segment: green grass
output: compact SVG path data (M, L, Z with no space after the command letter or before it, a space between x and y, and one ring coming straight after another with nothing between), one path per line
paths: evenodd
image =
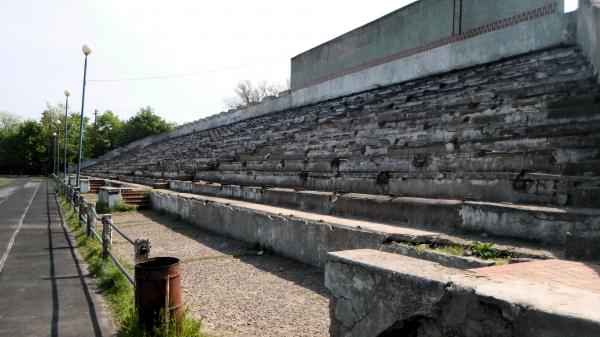
M2 186L10 183L15 179L11 178L4 178L0 177L0 186Z
M455 245L440 246L435 249L439 251L447 254L452 255L464 256L468 250L469 249L465 246L457 244L453 244Z
M109 208L107 203L103 202L97 202L95 206L97 214L106 214L116 212L132 212L137 210L137 206L132 204L127 203L122 201L119 201L115 203L115 205L111 208Z
M120 201L116 202L112 209L113 211L118 212L130 212L135 211L137 210L137 206L123 201Z
M411 244L415 250L422 252L427 250L434 251L456 256L472 256L486 260L491 260L497 264L507 264L513 256L509 253L495 248L493 243L474 242L473 245L449 244L450 245L434 243Z
M502 257L502 252L494 247L494 245L490 243L475 242L473 246L471 248L472 253L475 255L485 259L496 259Z
M133 287L111 259L105 262L102 258L102 244L96 240L87 237L85 226L79 226L77 222L77 215L68 206L64 198L59 197L68 225L74 236L76 245L88 266L88 272L96 281L102 295L106 299L119 327L119 337L206 337L201 328L201 322L189 317L186 309L180 329L174 329L172 324L161 325L152 333L148 333L140 326L134 304L134 294ZM130 272L134 269L130 264L120 261L123 266Z
M108 203L98 201L95 205L95 207L97 214L109 214L111 211L109 207L108 208Z

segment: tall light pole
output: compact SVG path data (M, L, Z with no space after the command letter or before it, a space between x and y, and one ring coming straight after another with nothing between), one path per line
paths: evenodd
M57 135L58 135L55 131L53 134L53 141L54 139L53 148L54 155L53 158L53 171L54 175L56 175L57 167Z
M65 122L64 129L65 133L64 144L64 177L67 183L68 183L68 177L67 179L68 174L67 169L67 147L68 133L67 135L68 127L68 99L70 95L70 91L66 90L65 89L64 94L66 96L65 113Z
M90 47L84 44L82 47L82 51L85 55L84 68L83 86L82 95L82 103L80 117L79 143L78 154L77 172L76 179L76 187L79 188L80 186L80 177L81 165L83 134L83 122L85 93L86 83L87 61L88 55L92 52Z
M55 175L60 175L60 153L59 149L60 137L60 126L61 122L60 119L56 119L54 123L55 123L57 128L56 137L56 146L55 144L56 151L55 170Z

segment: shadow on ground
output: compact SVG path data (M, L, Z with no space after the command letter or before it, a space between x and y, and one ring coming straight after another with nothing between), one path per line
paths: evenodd
M159 223L179 234L183 235L199 243L264 271L270 273L323 296L328 297L328 292L324 285L324 276L323 271L315 267L266 251L260 252L259 247L235 239L227 238L198 227L179 219L172 215L168 214L160 214L156 211L152 210L140 210L139 212L149 219ZM282 267L282 261L285 261L286 268Z

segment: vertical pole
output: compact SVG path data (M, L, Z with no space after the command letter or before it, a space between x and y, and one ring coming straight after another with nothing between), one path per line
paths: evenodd
M87 213L85 212L86 208L85 202L83 197L80 193L79 198L79 218L78 227L80 227L85 223L87 223L86 215Z
M83 131L84 104L85 98L86 79L87 65L87 54L85 55L84 68L83 86L82 99L82 103L80 117L79 143L78 154L77 172L76 177L76 186L79 187L80 181L80 170L82 153Z
M64 175L65 179L68 179L67 168L67 145L68 133L67 135L68 127L68 96L66 96L65 113L65 122L64 120L65 125L64 130L65 128L64 148Z
M53 138L54 142L53 143L53 174L56 175L56 171L57 163L56 158L57 150L56 152L57 141L57 137L56 134Z
M103 227L102 234L103 256L103 260L107 260L109 256L108 254L108 250L110 249L112 238L111 240L112 232L112 228L110 225L111 215L102 215L102 223Z
M91 205L88 205L87 212L87 216L86 231L87 237L90 237L92 235L91 230L93 228L94 222L94 217Z
M98 132L97 125L97 114L98 110L96 108L94 111L94 152L92 156L92 158L96 158L94 157L98 156L97 149L98 140L97 139Z
M56 164L56 176L59 176L60 174L60 135L61 129L60 131L60 126L57 126L57 133L56 152L57 161Z

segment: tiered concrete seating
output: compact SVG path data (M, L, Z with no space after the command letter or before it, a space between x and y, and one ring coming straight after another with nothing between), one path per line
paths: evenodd
M565 245L567 236L599 229L597 210L600 202L600 88L594 78L592 69L576 47L561 47L431 77L380 88L307 106L271 114L153 144L86 169L87 174L102 177L118 176L122 180L140 183L175 180L198 180L203 187L193 191L210 195L305 209L312 192L292 194L288 199L259 197L253 191L274 188L327 192L329 199L349 193L368 194L334 214L341 202L317 212L418 226L428 226L443 230L449 228ZM408 204L393 200L400 197L419 198L417 212L405 210ZM227 191L227 185L238 185L239 192ZM445 219L449 207L454 214L463 215ZM546 236L536 234L539 230L559 234ZM417 216L419 212L426 212L428 216Z

